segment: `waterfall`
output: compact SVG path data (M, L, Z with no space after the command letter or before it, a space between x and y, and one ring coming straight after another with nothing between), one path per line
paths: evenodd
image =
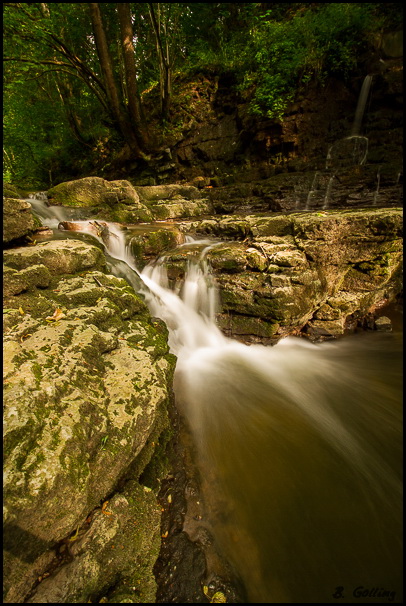
M305 210L309 210L311 204L312 198L314 194L317 189L316 185L319 174L320 173L316 171L309 191L308 194L305 207Z
M372 81L372 75L367 75L364 80L361 89L358 101L350 136L359 136L363 119L364 114L366 105L370 90Z
M333 181L335 177L334 173L330 178L327 185L326 192L322 209L327 209L329 205L330 197L331 192L332 188Z
M189 239L184 245L195 251L187 265L183 282L169 285L165 255L139 272L118 225L106 224L110 237L101 237L88 220L79 225L101 241L111 257L118 261L113 270L127 279L142 293L153 315L161 317L168 327L170 349L177 357L174 385L177 406L187 422L196 445L206 507L202 522L215 536L220 549L240 574L245 584L250 603L295 602L336 602L333 592L343 588L350 603L355 591L369 591L377 587L400 600L402 571L400 537L402 516L400 467L402 459L401 420L402 411L400 346L391 333L316 344L294 337L285 338L273 346L245 345L224 336L214 321L220 296L210 269L210 251L219 243Z
M373 205L376 205L378 198L380 186L380 172L381 166L379 166L377 173L377 187L375 192L374 193L373 201Z

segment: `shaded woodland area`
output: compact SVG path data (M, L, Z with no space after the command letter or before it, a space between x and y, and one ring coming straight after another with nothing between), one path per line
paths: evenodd
M381 32L401 27L403 6L398 3L44 3L4 3L4 179L22 187L46 188L65 180L96 174L112 178L122 170L133 177L152 162L161 161L164 153L179 139L196 112L189 85L203 75L210 78L227 77L233 89L246 101L250 116L281 123L288 105L314 81L323 87L332 76L344 81L364 74L365 57L374 53Z

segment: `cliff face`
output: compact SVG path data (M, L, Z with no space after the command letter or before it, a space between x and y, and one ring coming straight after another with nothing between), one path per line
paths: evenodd
M241 199L249 197L264 210L292 210L324 207L327 199L329 207L379 203L384 204L399 204L403 179L403 57L386 56L382 51L380 56L365 62L365 72L345 82L331 78L324 87L312 84L300 93L288 109L282 123L255 117L250 114L248 96L236 92L235 82L229 74L218 77L199 75L191 82L180 82L174 111L179 120L161 160L143 171L130 172L130 180L138 185L152 185L162 183L186 182L209 188L214 202L228 196L231 185L238 189L230 194L237 202L219 211L233 212L241 207ZM350 139L363 83L369 73L371 80L357 137Z

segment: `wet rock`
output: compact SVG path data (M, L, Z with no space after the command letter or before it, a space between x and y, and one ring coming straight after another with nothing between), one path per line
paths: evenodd
M402 244L402 209L377 209L331 211L320 213L297 213L261 216L255 215L226 217L194 223L189 227L199 233L213 233L221 239L223 232L227 239L231 231L242 241L222 244L209 251L207 256L220 287L222 308L218 320L225 333L254 342L259 338L268 339L293 333L306 327L305 333L316 337L343 334L346 318L355 312L364 317L380 301L389 301L401 290Z
M306 325L303 332L309 336L317 339L320 338L330 338L338 336L344 334L344 317L336 320L313 320Z
M375 320L375 326L376 330L383 332L388 332L392 331L392 325L391 321L388 317L384 316L381 316Z
M186 533L180 532L173 537L168 545L168 551L165 556L168 563L167 570L164 571L165 578L161 579L160 590L157 595L157 600L161 602L161 592L166 602L187 603L205 603L207 600L203 592L203 582L206 571L206 561L201 547L189 539ZM175 573L172 571L176 567Z
M78 207L96 207L100 216L112 221L133 222L148 221L152 219L151 213L145 205L141 203L138 194L130 182L125 180L107 181L99 177L88 177L81 179L61 183L47 191L47 195L51 204Z
M134 235L129 238L129 245L134 256L137 262L138 267L143 267L150 260L158 258L162 253L175 248L184 241L184 235L174 227L171 229L162 228L146 230L144 233Z

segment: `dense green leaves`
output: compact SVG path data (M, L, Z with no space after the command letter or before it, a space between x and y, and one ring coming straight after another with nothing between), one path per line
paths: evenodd
M370 4L325 3L312 5L305 9L302 4L287 20L274 19L274 11L270 10L255 19L251 32L251 61L246 70L242 88L255 85L255 92L251 107L255 114L265 114L269 117L281 119L288 102L292 100L300 84L304 84L313 79L318 79L322 84L328 76L335 75L345 77L355 68L361 51L367 48L368 36L383 23L375 16Z

